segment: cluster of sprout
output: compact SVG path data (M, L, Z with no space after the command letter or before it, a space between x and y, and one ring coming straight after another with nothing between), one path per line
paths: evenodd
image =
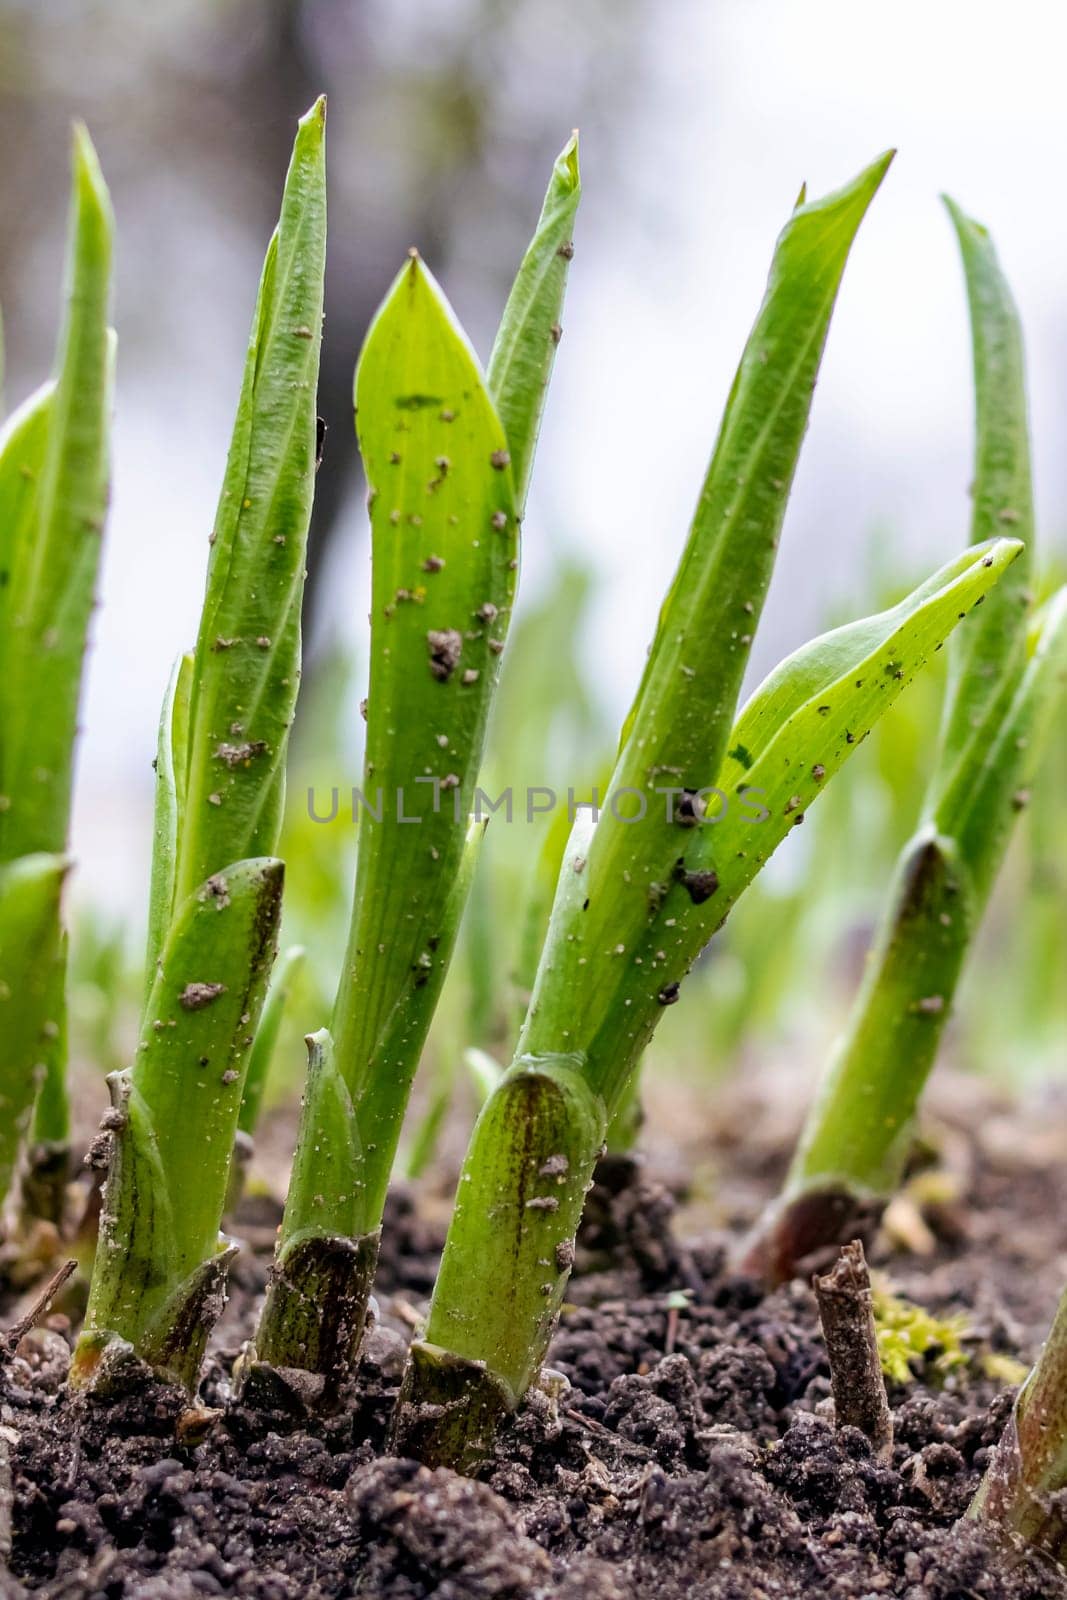
M953 636L940 751L917 831L903 854L850 1024L812 1109L784 1192L746 1244L747 1266L774 1284L875 1222L901 1179L913 1119L975 931L1049 732L1067 661L1067 592L1033 607L1033 519L1022 352L1016 313L986 232L951 206L969 291L977 401L977 457L971 544L891 609L838 628L795 651L739 706L839 286L854 237L891 161L886 154L835 194L797 204L776 245L768 285L726 405L689 533L614 760L609 792L636 797L636 814L581 806L568 838L551 831L523 938L530 998L508 1070L484 1062L487 1096L470 1140L427 1323L412 1346L393 1423L396 1450L473 1471L539 1375L565 1292L584 1203L608 1129L632 1115L643 1052L697 957L777 847L934 653ZM348 946L327 1025L313 1034L283 1222L258 1327L233 1376L248 1404L295 1387L308 1405L337 1406L357 1377L388 1188L414 1077L456 942L485 826L470 815L518 581L520 532L560 324L580 191L577 142L563 148L484 371L429 270L412 251L372 323L355 372L356 430L369 490L373 579L363 792L404 793L404 809L360 830ZM111 1103L92 1157L104 1175L87 1308L69 1381L104 1396L145 1367L193 1392L238 1244L219 1230L258 1111L297 950L275 961L285 870L279 856L288 738L297 702L307 534L318 462L316 404L325 250L325 105L302 119L256 304L234 431L213 531L198 640L174 667L160 722L143 1012L133 1063L109 1076ZM55 1182L67 1152L64 885L76 716L106 508L113 337L107 327L112 227L107 194L86 135L77 133L66 307L54 378L7 421L0 455L0 1186L62 1221ZM1067 1314L1024 1389L973 1511L1061 1550L1048 1496L1067 1482ZM709 795L759 799L712 812Z

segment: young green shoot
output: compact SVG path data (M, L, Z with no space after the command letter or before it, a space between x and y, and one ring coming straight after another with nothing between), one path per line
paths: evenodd
M540 1368L566 1286L585 1194L608 1126L657 1022L704 944L778 843L947 634L987 593L1019 552L1018 541L995 540L948 565L893 610L818 639L777 668L734 723L734 705L767 584L836 294L853 237L890 161L884 156L844 190L796 210L778 243L768 289L736 378L685 551L621 743L608 801L601 813L579 812L564 860L527 1019L510 1072L484 1107L470 1142L424 1338L414 1344L394 1423L399 1451L468 1470L486 1453L500 1417L515 1407Z
M354 381L357 431L368 483L372 541L371 657L361 826L350 936L330 1028L313 1037L297 1148L272 1280L254 1344L259 1363L313 1373L331 1396L350 1373L364 1324L386 1193L413 1079L455 943L484 824L462 827L471 809L515 591L521 516L555 348L580 188L574 139L556 162L541 219L509 297L486 377L434 278L413 251L370 327Z
M300 610L316 460L316 390L321 329L325 241L325 102L319 101L299 123L276 231L267 250L223 488L216 515L197 650L178 662L165 700L157 756L156 832L150 903L146 1005L134 1064L109 1078L113 1109L105 1119L108 1168L87 1316L72 1368L72 1381L97 1386L115 1382L131 1356L194 1389L206 1339L223 1303L227 1268L235 1250L219 1231L255 1037L275 952L284 868L273 856L280 829L286 747L300 673Z
M1025 540L1027 548L977 616L953 640L940 750L918 831L904 849L852 1014L808 1117L782 1196L761 1223L748 1249L747 1263L773 1282L790 1277L809 1256L874 1225L900 1180L911 1144L914 1115L951 1012L956 987L1018 813L1023 808L1059 703L1067 670L1067 591L1061 591L1035 616L1029 615L1033 511L1022 342L1017 312L987 232L948 202L963 258L970 306L976 394L976 457L972 535L976 545L1005 530Z
M990 588L1019 547L1003 540L950 564L894 610L819 639L781 665L730 727L752 630L761 607L836 293L853 236L889 162L885 157L844 191L796 211L779 242L769 288L733 389L689 539L621 744L609 803L597 819L580 814L568 845L530 1008L512 1069L484 1109L470 1144L424 1340L415 1343L396 1420L397 1447L467 1469L484 1454L499 1416L514 1408L540 1367L567 1282L584 1197L610 1118L624 1102L643 1049L700 950L759 868L876 720L957 622Z

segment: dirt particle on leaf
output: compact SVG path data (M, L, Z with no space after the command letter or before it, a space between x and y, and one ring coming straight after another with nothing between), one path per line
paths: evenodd
M445 565L444 559L437 555L431 554L425 558L422 564L422 570L428 573L436 573L441 571Z
M205 1008L226 991L226 985L212 982L189 982L179 997L179 1003L185 1011L197 1011Z
M682 827L696 827L702 819L705 811L704 803L696 792L687 790L682 790L674 807L673 816L675 822Z
M548 1157L538 1170L538 1175L545 1177L561 1177L567 1173L570 1165L567 1156L561 1153Z
M678 880L686 890L694 904L699 905L709 900L719 888L719 877L713 869L689 871L685 868L684 861L679 861L677 868Z
M198 893L198 897L201 902L214 901L218 909L223 909L230 905L230 896L227 881L223 874L216 874L207 879Z
M430 656L430 669L432 674L438 681L445 682L451 677L459 660L463 644L462 634L456 629L430 630L427 634L427 644Z
M221 743L215 749L215 758L221 761L232 770L242 766L247 768L253 759L266 751L267 746L264 740L243 741L239 744Z

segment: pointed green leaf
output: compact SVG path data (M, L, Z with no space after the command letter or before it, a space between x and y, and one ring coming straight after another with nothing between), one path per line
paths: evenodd
M72 197L63 325L60 336L54 385L40 392L23 409L5 443L4 510L16 502L0 548L11 575L0 652L0 796L0 860L35 851L62 851L67 841L75 734L88 626L93 604L108 489L108 439L113 348L107 325L111 260L112 222L109 198L87 133L75 129Z
M537 228L521 264L507 302L488 363L487 381L508 440L518 517L524 513L530 475L555 355L562 333L560 321L569 265L573 255L573 229L581 194L577 133L573 134L556 160Z
M972 613L1020 553L1019 541L1003 539L967 550L888 612L848 625L807 644L778 666L748 701L731 734L729 748L702 824L693 830L660 894L660 913L628 963L624 1005L609 1018L589 1053L589 1069L612 1103L635 1051L643 1048L665 1004L673 999L693 960L774 850L924 664L960 622L974 626Z
M325 102L320 99L299 124L275 236L267 253L222 493L217 512L190 698L188 775L174 892L178 903L206 877L237 860L276 848L284 781L284 759L300 675L300 613L317 450L316 392L320 352L326 222L325 165Z
M520 1050L549 1053L560 1048L562 1028L576 1047L587 1049L607 1016L619 1014L634 952L649 924L651 886L667 884L686 842L683 814L670 821L664 791L698 791L719 773L753 634L763 605L836 296L853 238L890 162L887 154L839 192L795 210L778 240L765 297L736 375L681 563L661 612L655 639L633 707L625 723L610 789L618 808L603 811L590 847L586 900L572 927L556 925L543 954L554 978L542 971Z
M362 817L352 927L333 1023L338 1064L352 1090L365 1146L388 1174L408 1089L455 940L456 888L465 847L464 821L470 813L515 585L517 523L507 442L477 362L437 285L416 257L397 278L367 337L356 377L357 425L370 491L372 534L371 668L363 796L369 811Z
M1025 550L1002 585L992 594L978 626L960 631L949 650L950 677L946 695L941 750L930 802L951 782L955 767L980 755L1004 707L997 705L1008 678L1022 666L1033 565L1034 520L1023 345L1018 313L986 228L970 219L946 196L945 203L956 232L964 268L970 311L976 403L976 441L971 538L975 544L1002 534L1024 540Z

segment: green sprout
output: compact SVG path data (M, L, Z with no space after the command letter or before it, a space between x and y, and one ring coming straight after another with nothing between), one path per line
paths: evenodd
M330 1027L313 1036L297 1146L274 1268L253 1348L260 1364L315 1373L332 1393L350 1373L363 1329L377 1255L385 1197L413 1079L453 951L485 823L469 818L515 592L521 518L555 350L580 190L576 139L570 140L555 164L542 215L509 297L485 376L434 278L413 251L368 331L354 381L357 431L368 483L372 539L371 657L361 822L351 929Z
M393 1428L398 1451L468 1471L488 1452L500 1418L515 1408L540 1370L567 1284L584 1199L610 1120L624 1098L645 1046L701 949L768 857L943 639L986 595L1020 552L1018 540L994 539L951 562L893 609L819 638L779 665L737 717L734 708L767 587L836 295L852 240L889 164L887 154L840 192L797 208L778 242L766 295L735 380L679 570L668 595L634 706L623 729L609 800L579 812L565 854L527 1017L510 1070L483 1107L468 1150L424 1337L413 1344Z
M74 747L88 629L94 601L108 494L109 442L114 336L108 326L113 228L110 201L89 137L80 126L74 131L72 191L63 317L54 375L8 421L0 438L0 1009L5 1013L0 1029L0 1201L8 1191L36 1097L33 1137L41 1160L59 1169L51 1220L59 1222L70 1137L66 1084L65 943L60 914L60 890L66 867Z
M109 1077L112 1107L104 1120L110 1151L88 1310L72 1368L72 1381L102 1387L117 1380L132 1355L174 1381L195 1389L207 1337L224 1301L225 1279L236 1247L219 1232L250 1061L275 951L284 867L274 857L282 816L286 748L300 674L300 612L317 451L316 392L322 313L325 236L325 101L319 101L299 123L278 225L267 252L213 539L196 653L180 658L165 699L157 755L157 790L144 1015L134 1065Z
M1026 541L1026 549L975 620L953 640L940 748L918 831L904 848L851 1018L808 1115L782 1196L762 1220L748 1250L748 1263L774 1282L787 1278L809 1257L875 1222L901 1179L912 1141L914 1115L940 1043L963 967L1019 812L1025 804L1053 724L1067 674L1067 587L1033 615L1030 604L1033 509L1022 341L1017 312L987 232L947 201L961 250L970 303L976 398L976 458L972 536L976 546L1006 529Z

